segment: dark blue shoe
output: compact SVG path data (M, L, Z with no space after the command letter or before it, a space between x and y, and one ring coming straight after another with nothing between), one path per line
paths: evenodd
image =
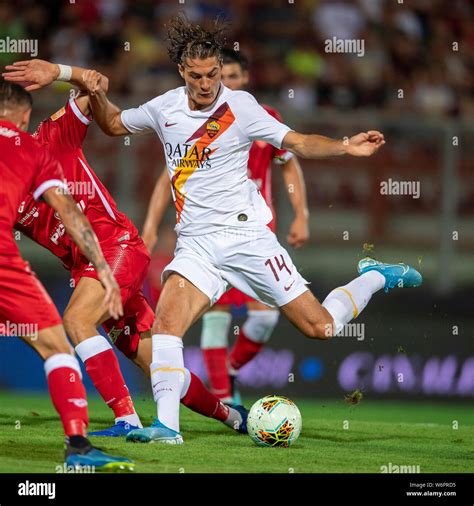
M249 411L242 405L233 404L228 406L238 411L242 417L242 422L237 429L234 427L236 431L243 434L247 434L248 432L247 427L247 423L248 415Z
M385 282L384 291L387 292L396 287L419 287L422 283L423 279L420 273L412 267L404 263L394 264L389 264L380 262L370 257L366 257L359 261L358 268L359 275L372 270L380 272L385 278Z
M112 437L126 437L130 431L140 428L137 426L132 425L125 421L121 420L116 423L112 426L106 429L98 431L88 433L89 436Z
M123 457L118 457L109 455L96 448L92 447L90 450L83 454L75 453L68 455L65 461L67 468L78 472L82 472L86 471L91 472L134 472L135 464L130 459Z

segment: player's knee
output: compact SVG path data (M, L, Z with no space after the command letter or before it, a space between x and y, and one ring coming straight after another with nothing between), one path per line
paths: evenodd
M160 334L179 335L180 330L176 317L168 312L164 312L158 311L152 327L152 334Z
M71 311L66 310L63 316L63 322L66 332L72 341L75 346L80 342L78 329L79 323L79 319L78 315Z
M98 333L97 332L97 327L95 323L96 322L88 321L86 315L74 310L66 310L63 316L63 324L67 334L75 346L86 339Z
M31 343L33 347L44 361L56 354L72 354L73 352L71 347L67 340L65 335L63 336L53 333L49 333L48 330L40 332L37 340Z
M327 340L331 339L335 334L335 327L334 322L332 318L322 321L312 322L307 326L304 332L305 336L312 339Z

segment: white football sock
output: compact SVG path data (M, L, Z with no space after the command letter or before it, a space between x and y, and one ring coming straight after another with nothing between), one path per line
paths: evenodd
M373 294L384 287L385 283L385 277L377 271L369 271L356 278L346 285L337 288L330 292L322 304L332 316L335 324L335 334L339 333L347 323L358 316L366 306Z
M180 399L183 399L186 395L188 391L191 381L191 375L189 369L185 368L184 371L184 380L182 384L182 388L180 394Z
M201 344L201 349L206 349L223 348L227 347L228 341L228 334L232 318L231 312L217 311L212 311L205 314L202 319Z
M274 329L278 322L280 313L277 309L269 309L267 310L249 310L247 313L247 318L242 327L242 330L247 338L252 341L258 343L265 343L269 340Z
M154 398L157 403L157 411L159 420L167 427L179 432L179 413L181 393L185 379L185 373L183 357L183 344L182 339L176 336L161 334L152 335L153 361L150 367L151 373L151 380Z

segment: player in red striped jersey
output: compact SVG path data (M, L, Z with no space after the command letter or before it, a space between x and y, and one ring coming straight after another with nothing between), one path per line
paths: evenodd
M279 319L279 311L244 294L235 288L230 288L203 317L201 345L210 387L214 394L225 402L241 403L239 397L235 390L235 378L239 369L255 357L269 339ZM268 226L275 232L276 220L272 194L272 171L273 163L281 168L286 188L294 213L294 217L287 239L288 243L295 248L301 248L309 238L307 202L303 175L297 159L291 152L279 149L263 141L254 141L250 150L248 164L249 177L257 184L263 197L272 211L273 219ZM171 198L166 170L158 181L150 204L142 235L144 241L151 252L157 240L157 231L165 209ZM244 90L249 80L247 59L240 53L229 49L223 49L222 83L232 90ZM236 342L229 354L227 348L229 331L232 318L230 311L231 305L241 306L247 305L247 318L239 332ZM261 106L280 122L282 119L278 111L266 105Z
M141 425L116 357L108 340L98 334L97 327L101 325L118 348L148 375L152 355L150 330L154 319L154 313L142 293L141 288L148 269L150 257L134 225L117 207L116 203L85 158L82 147L90 123L89 96L85 93L80 93L57 112L40 124L34 135L63 166L65 177L78 207L89 219L93 226L106 259L110 264L121 290L124 314L119 320L111 318L100 303L103 291L95 269L65 233L64 225L59 216L45 204L36 202L31 194L19 206L16 228L50 251L62 261L65 268L71 271L75 289L64 314L65 327L96 388L115 415L115 424L108 429L89 434L103 436L122 436ZM204 387L200 379L186 369L181 400L187 407L205 416L214 418L239 431L245 431L244 415L222 403ZM58 77L59 66L42 60L30 60L9 66L4 78L30 84L27 89L34 90L47 86ZM91 71L72 66L69 80L80 88L84 75ZM108 88L108 79L102 84Z

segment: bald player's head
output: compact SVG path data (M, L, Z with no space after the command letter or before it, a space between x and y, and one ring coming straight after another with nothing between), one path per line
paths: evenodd
M0 120L6 120L12 122L19 128L26 131L29 124L33 101L30 93L18 84L5 81L0 81Z

